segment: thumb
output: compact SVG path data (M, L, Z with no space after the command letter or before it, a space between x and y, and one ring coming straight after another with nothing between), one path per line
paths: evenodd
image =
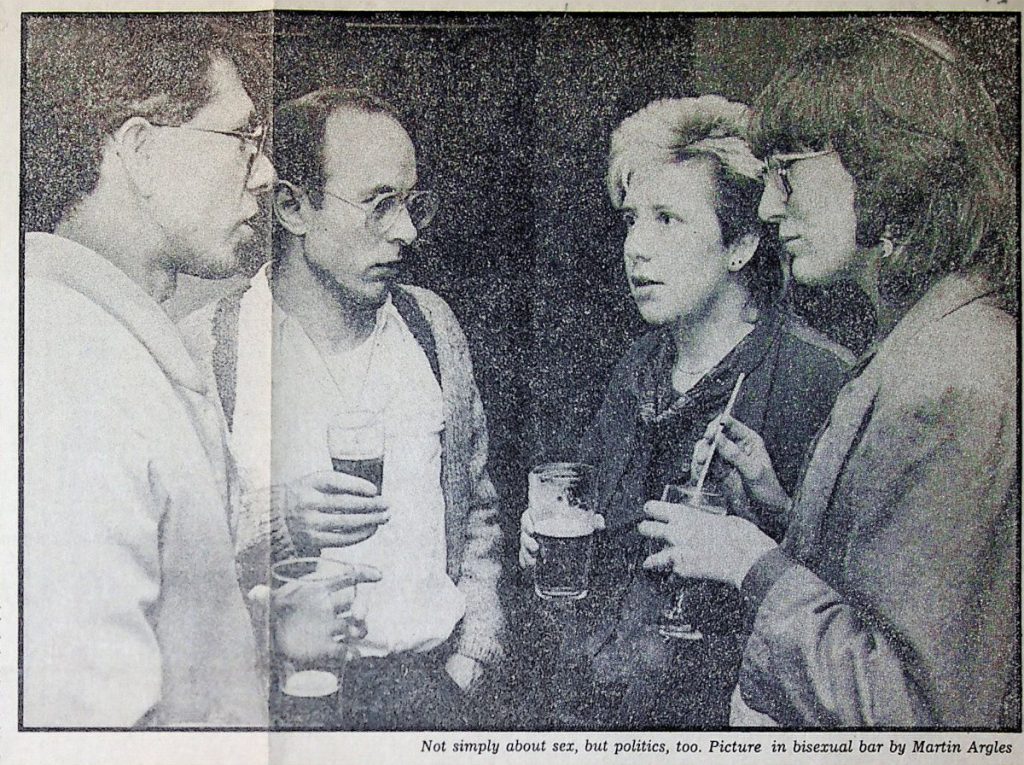
M670 549L666 548L647 557L643 562L642 567L649 570L667 570L672 568L673 563Z

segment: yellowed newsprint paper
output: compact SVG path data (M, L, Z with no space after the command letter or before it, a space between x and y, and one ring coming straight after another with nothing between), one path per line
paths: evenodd
M0 765L608 763L985 763L1024 763L1021 717L1020 434L1021 0L718 2L193 2L0 0Z

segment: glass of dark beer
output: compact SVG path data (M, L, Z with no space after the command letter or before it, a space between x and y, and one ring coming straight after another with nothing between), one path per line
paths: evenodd
M348 410L337 413L329 425L327 437L332 466L335 471L353 475L373 483L379 495L382 488L384 457L384 434L383 421L380 413L367 410Z
M535 572L535 593L543 599L581 599L587 596L592 552L592 539L595 528L593 508L593 467L579 463L548 463L534 468L529 475L529 512L539 547Z
M703 640L703 634L697 623L696 615L691 612L690 602L700 588L706 587L707 583L696 580L685 580L676 593L672 606L661 613L658 625L658 633L665 637L684 640ZM719 492L713 489L698 489L694 486L667 485L663 493L662 501L694 508L710 514L725 515L727 511L722 497Z

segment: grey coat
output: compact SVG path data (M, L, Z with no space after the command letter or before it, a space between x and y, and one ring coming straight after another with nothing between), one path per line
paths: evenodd
M793 519L783 544L756 564L743 583L743 593L757 618L743 658L740 686L745 703L788 727L950 727L993 728L1019 725L1018 570L1019 493L1016 328L1013 318L998 308L985 283L952 275L934 286L862 363L862 371L841 391L795 498Z

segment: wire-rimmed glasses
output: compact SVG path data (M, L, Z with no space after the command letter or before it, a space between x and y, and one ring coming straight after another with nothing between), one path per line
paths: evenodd
M264 153L266 139L269 132L265 125L259 124L251 130L224 130L198 127L186 124L172 125L150 122L155 127L179 129L225 136L239 140L243 145L249 147L250 151L247 162L246 177L247 182L251 177L257 158Z
M830 148L816 151L775 154L771 155L764 163L762 174L765 184L773 183L775 187L783 196L784 201L788 201L792 193L792 187L789 181L789 172L792 165L798 162L828 155L834 153L834 149Z
M398 219L403 209L407 211L414 227L420 232L427 227L437 212L439 201L435 192L417 190L386 192L364 202L355 202L327 189L323 189L325 194L341 201L363 212L367 229L378 236L385 236Z

